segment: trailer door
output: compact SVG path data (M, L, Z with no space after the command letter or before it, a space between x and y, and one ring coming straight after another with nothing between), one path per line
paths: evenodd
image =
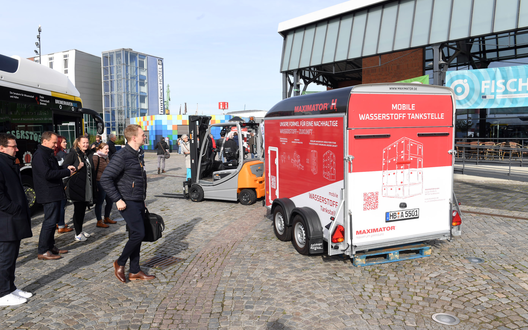
M269 196L268 201L269 204L272 204L275 199L279 198L279 172L278 165L279 167L278 154L278 147L268 147L268 153L267 157L268 161L268 171L267 184L266 186L269 192L267 195Z
M398 94L352 93L350 100L348 140L349 144L349 155L353 157L352 171L348 173L348 207L352 214L352 244L359 250L375 248L448 237L450 233L450 217L453 175L453 159L451 153L454 140L453 110L453 97L443 88L439 90L428 86L427 90L430 94Z

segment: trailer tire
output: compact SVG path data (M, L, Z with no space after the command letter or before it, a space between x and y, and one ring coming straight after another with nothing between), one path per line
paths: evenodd
M309 241L308 226L304 218L300 215L296 215L293 219L292 227L292 244L299 254L304 255L309 255L309 250L310 243Z
M256 192L252 189L243 189L239 194L239 200L242 205L251 205L255 203L257 198L256 196Z
M190 189L189 192L190 199L194 202L200 202L204 200L204 193L203 189L200 185L196 184L193 184Z
M286 225L286 216L281 206L276 206L273 213L273 226L275 235L279 240L284 241L291 241L291 227Z

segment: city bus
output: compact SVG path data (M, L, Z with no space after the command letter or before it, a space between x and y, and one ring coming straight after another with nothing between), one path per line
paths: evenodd
M104 123L100 115L94 110L83 108L80 94L68 77L63 74L45 66L17 56L9 57L0 54L0 133L10 133L16 137L19 150L16 155L18 165L19 164L24 187L29 204L33 210L36 205L36 197L34 192L31 163L33 154L41 140L41 134L45 131L52 131L67 138L70 147L75 138L85 133L85 119L95 121L97 134L102 134L104 130Z

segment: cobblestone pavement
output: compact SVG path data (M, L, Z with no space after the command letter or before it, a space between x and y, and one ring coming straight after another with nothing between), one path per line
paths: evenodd
M432 242L432 257L357 268L341 257L303 256L297 254L291 244L275 239L269 216L259 202L250 207L230 202L206 201L199 203L184 200L155 197L165 192L180 192L185 173L183 156L174 154L167 161L167 173L157 176L156 155L146 154L149 183L147 204L150 211L164 216L167 227L163 238L154 243L144 243L141 253L142 263L156 256L174 257L177 263L164 267L142 269L157 276L154 281L121 283L114 277L112 263L122 251L127 238L124 221L107 229L96 228L93 210L86 213L85 230L94 235L85 242L73 242L73 232L56 235L57 245L71 251L58 261L37 261L37 244L43 212L36 213L32 220L34 237L23 241L17 268L17 287L36 293L28 303L20 306L0 308L1 329L349 329L528 329L528 260L526 253L528 226L528 184L512 181L485 179L456 175L455 188L464 213L463 236L448 242ZM431 316L439 311L455 315L462 321L457 326L443 326L433 321ZM467 257L481 257L485 262L478 264L468 262ZM73 207L68 205L66 218L71 218ZM114 206L113 218L120 217Z

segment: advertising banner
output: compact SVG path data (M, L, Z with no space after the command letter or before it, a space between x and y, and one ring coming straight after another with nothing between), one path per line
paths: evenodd
M448 95L440 95L432 97L429 95L417 95L403 94L399 95L391 94L380 94L373 98L370 94L352 94L349 103L349 128L354 129L360 128L393 127L417 127L440 126L449 126L453 125L452 98Z
M448 71L446 75L446 86L450 87L454 90L456 98L456 109L463 109L499 108L522 107L528 106L528 66L514 66L506 67L474 70L452 71Z
M343 162L344 120L343 116L306 117L268 120L265 125L267 134L266 139L267 157L266 177L267 205L270 205L275 198L290 198L297 205L310 205L318 214L321 220L326 224L331 216L335 216L339 202L342 198L341 193L344 175Z

